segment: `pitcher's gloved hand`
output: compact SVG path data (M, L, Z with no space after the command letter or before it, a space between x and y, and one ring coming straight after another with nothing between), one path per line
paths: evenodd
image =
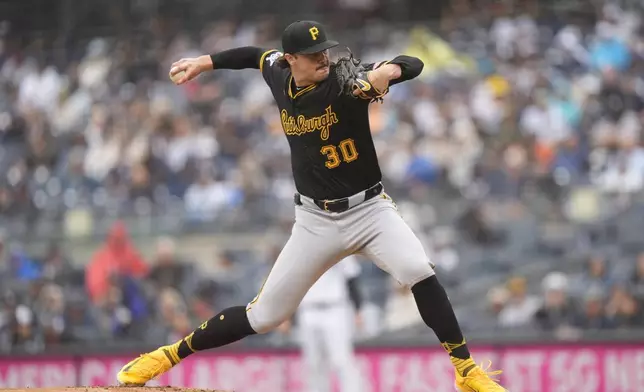
M388 93L388 82L384 88L379 88L374 85L370 76L373 71L368 70L362 65L360 60L356 59L350 51L348 56L340 58L336 63L336 77L340 86L340 94L347 94L355 97L372 101L382 101L384 96ZM381 63L374 66L374 69L376 69Z

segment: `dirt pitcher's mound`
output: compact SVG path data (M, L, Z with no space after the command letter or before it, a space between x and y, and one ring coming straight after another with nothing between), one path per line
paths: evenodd
M235 392L233 391L210 390L187 388L163 387L120 387L115 386L111 387L72 387L50 388L41 388L9 389L0 389L0 391L25 392Z

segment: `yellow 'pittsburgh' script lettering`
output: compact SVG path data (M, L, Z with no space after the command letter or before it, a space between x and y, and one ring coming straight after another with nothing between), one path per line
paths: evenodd
M320 136L322 140L327 140L329 137L331 125L338 123L337 115L333 112L331 106L327 106L323 115L316 117L307 118L300 114L297 119L293 116L289 116L287 111L284 108L281 112L281 120L284 131L288 135L300 136L307 133L318 131L320 131Z

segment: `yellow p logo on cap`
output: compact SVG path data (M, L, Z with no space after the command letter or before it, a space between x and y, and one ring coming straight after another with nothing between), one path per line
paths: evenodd
M317 27L313 27L309 29L310 34L313 40L317 40L318 34L319 36L319 31Z

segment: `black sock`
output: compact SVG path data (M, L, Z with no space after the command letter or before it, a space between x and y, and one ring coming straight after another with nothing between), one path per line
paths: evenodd
M434 275L418 283L411 288L414 295L418 309L423 320L435 333L444 348L452 358L452 362L461 374L466 374L474 364L453 309L446 292L436 276Z
M246 309L243 305L226 309L204 323L192 333L182 340L178 349L178 355L182 359L198 351L220 347L237 341L257 333L252 329L247 316Z

